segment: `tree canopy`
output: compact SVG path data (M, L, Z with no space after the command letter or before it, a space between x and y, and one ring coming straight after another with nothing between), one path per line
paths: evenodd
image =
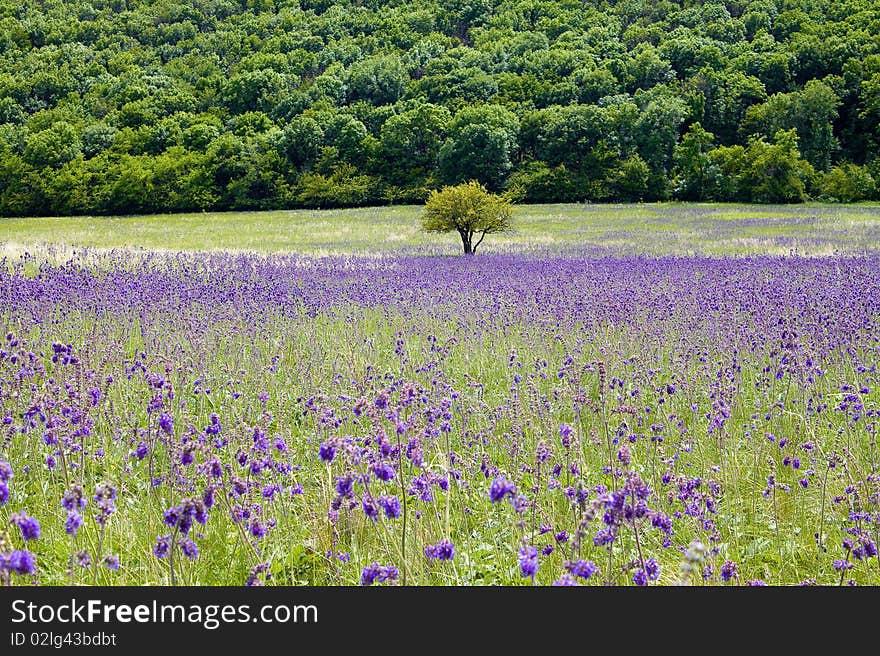
M475 254L487 234L505 232L511 228L512 218L512 208L510 200L502 196L491 193L479 182L473 180L454 186L447 186L431 192L425 206L421 224L423 230L436 233L457 232L461 239L465 255Z
M454 0L0 0L0 215L24 215L286 208L424 202L431 190L475 179L494 192L521 188L524 202L747 199L759 202L787 202L811 198L846 201L877 198L880 175L880 0Z

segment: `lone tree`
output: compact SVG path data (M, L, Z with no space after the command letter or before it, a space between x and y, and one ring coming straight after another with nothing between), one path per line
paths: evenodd
M507 198L488 192L484 186L475 180L454 186L448 186L439 191L432 191L426 203L421 225L424 231L442 233L456 231L461 237L465 255L474 255L486 234L508 231L511 227L512 211L511 201ZM478 234L478 240L473 241Z

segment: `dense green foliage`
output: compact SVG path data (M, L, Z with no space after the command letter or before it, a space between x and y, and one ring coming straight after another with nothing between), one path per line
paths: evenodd
M679 199L757 202L799 202L808 198L849 201L877 198L880 163L880 0L589 1L585 0L359 0L0 0L0 215L108 213L343 206L425 201L430 190L475 178L492 190L514 189L527 202Z

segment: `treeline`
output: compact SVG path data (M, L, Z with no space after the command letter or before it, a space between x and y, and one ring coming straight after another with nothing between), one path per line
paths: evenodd
M683 200L798 202L811 198L846 202L879 198L880 171L880 0L603 1L573 0L0 0L0 215L108 213L344 206L424 201L430 189L475 178L493 190L511 190L525 202Z

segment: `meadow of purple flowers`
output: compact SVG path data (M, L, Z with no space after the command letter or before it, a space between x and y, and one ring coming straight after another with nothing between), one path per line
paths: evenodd
M0 582L14 584L530 584L591 585L880 584L880 455L876 448L880 322L880 256L778 257L639 257L496 255L474 257L331 257L81 252L61 264L22 256L0 268Z

